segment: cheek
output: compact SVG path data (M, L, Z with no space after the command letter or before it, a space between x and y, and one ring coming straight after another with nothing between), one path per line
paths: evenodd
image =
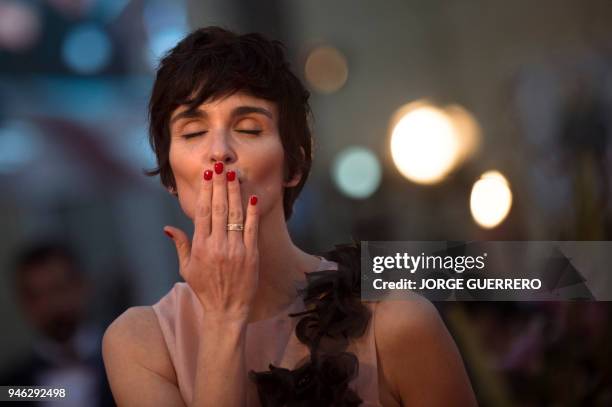
M198 177L201 166L196 153L185 146L179 146L175 148L171 147L169 153L169 163L178 189L185 188Z
M183 211L189 218L193 219L194 210L197 193L197 182L199 178L200 165L192 159L192 155L185 151L171 148L169 152L169 162L175 182L179 203Z
M268 149L265 154L262 154L259 159L253 161L244 169L247 171L248 179L260 188L267 194L282 190L284 158L282 147L276 145L274 149Z
M169 163L175 178L181 178L187 170L186 165L189 161L189 156L186 152L184 148L176 147L170 147L169 154Z

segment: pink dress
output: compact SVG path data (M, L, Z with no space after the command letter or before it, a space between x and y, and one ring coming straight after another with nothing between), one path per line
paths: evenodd
M181 394L187 405L190 406L193 398L199 335L202 315L201 306L195 294L185 282L179 282L152 307L156 315L177 376L178 384ZM307 347L298 340L295 334L295 327L301 317L288 317L289 313L297 312L305 310L302 299L299 295L296 300L285 310L279 314L270 318L249 323L246 332L246 371L267 371L270 363L278 367L293 369L309 358L310 353ZM359 360L359 375L348 384L362 398L364 407L381 406L379 399L376 351L373 321L373 316L363 336L352 341L347 350L355 354ZM260 405L255 385L250 382L247 406L252 407ZM337 269L337 263L321 258L321 262L317 270ZM376 302L364 302L370 309L374 316Z

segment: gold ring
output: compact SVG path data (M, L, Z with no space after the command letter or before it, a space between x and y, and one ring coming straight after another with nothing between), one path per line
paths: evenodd
M244 229L244 225L242 224L227 224L227 230L230 231L243 231Z

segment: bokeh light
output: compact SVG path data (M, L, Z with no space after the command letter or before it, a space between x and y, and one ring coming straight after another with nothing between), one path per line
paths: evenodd
M6 49L12 51L22 51L31 47L39 37L40 31L40 18L36 10L26 3L22 2L0 2L0 49Z
M466 160L474 155L480 144L480 128L474 117L463 107L456 105L440 108L424 101L418 101L406 105L397 110L391 120L391 131L390 146L392 158L399 172L410 181L421 184L434 184L439 182Z
M474 184L472 188L470 200L470 207L471 213L474 219L481 227L489 229L497 226L505 219L509 212L512 204L512 193L507 179L498 171L492 170L482 174L479 179Z
M459 141L458 145L459 149L454 166L455 168L475 155L481 145L482 137L482 132L479 123L469 111L463 107L455 104L444 108L445 113L447 114L455 130L456 136Z
M18 171L40 157L43 150L43 141L37 127L22 121L15 120L7 122L0 128L0 173L13 173Z
M401 174L408 179L414 182L424 184L432 184L440 181L448 174L456 160L459 150L459 142L454 131L453 126L447 115L439 109L424 104L414 106L399 118L392 131L391 138L391 152L394 163Z
M94 24L88 23L77 26L68 33L63 43L62 52L63 59L67 66L76 72L83 74L91 74L99 72L105 68L109 62L112 54L112 44L107 34L98 26Z
M348 77L348 65L345 56L337 49L331 46L320 46L313 49L309 54L305 63L305 79L313 89L321 93L329 94L337 91L345 85Z
M365 199L372 195L379 187L381 180L381 166L378 159L372 151L363 147L352 146L344 150L336 156L332 168L332 177L336 185L342 193L352 198L359 199Z

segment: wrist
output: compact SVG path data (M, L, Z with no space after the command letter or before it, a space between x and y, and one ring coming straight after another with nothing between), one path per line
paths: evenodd
M223 317L223 314L209 313L205 312L202 325L202 335L200 336L201 346L205 349L214 349L218 357L224 358L227 353L234 354L236 350L241 348L244 344L246 337L247 318L229 317Z
M233 313L214 311L203 311L203 324L210 329L219 329L225 331L230 330L239 331L245 328L247 324L249 316L249 311L243 312Z

